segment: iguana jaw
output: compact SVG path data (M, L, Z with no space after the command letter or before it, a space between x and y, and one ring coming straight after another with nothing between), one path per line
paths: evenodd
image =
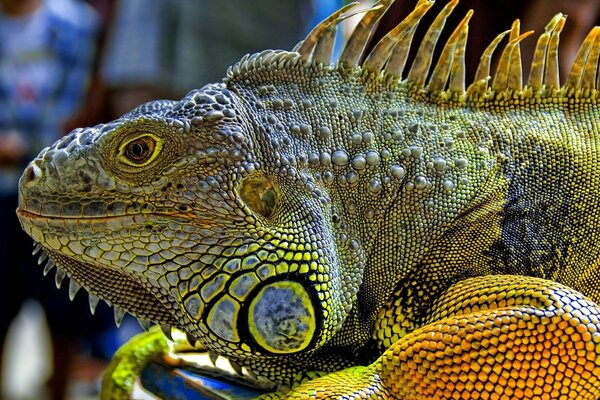
M33 238L36 245L35 253L42 251L39 260L40 264L48 259L43 273L48 274L52 268L56 267L56 282L57 288L61 285L65 277L69 276L69 295L72 300L82 287L88 292L91 312L93 313L100 298L115 309L115 322L119 325L126 311L137 318L145 329L151 321L165 327L173 327L178 326L177 319L173 312L173 304L169 305L168 297L163 294L157 296L158 290L145 283L140 282L134 275L126 273L122 269L104 265L86 254L78 252L82 245L74 236L69 237L68 232L73 231L76 225L93 225L109 218L86 218L82 219L66 218L54 218L36 214L19 208L17 214L23 229ZM41 227L61 227L53 232L46 231L42 233ZM58 231L63 230L64 235Z
M207 254L193 253L206 245L195 243L195 248L181 254L191 265L176 266L175 275L186 278L182 269L192 270L204 279L199 289L188 294L186 287L193 285L193 278L181 279L184 287L171 281L175 261L180 262L179 257L167 258L147 240L149 229L157 229L171 237L194 225L194 219L186 220L161 215L143 214L105 217L47 216L28 211L23 201L17 212L23 228L43 250L41 262L50 257L47 273L53 266L57 267L57 286L66 276L70 276L69 293L72 298L82 286L89 292L91 303L102 299L115 308L115 317L118 323L126 311L139 319L143 327L152 322L168 328L175 327L185 332L193 345L198 337L204 346L215 340L206 337L206 328L218 333L222 339L237 342L251 339L261 352L274 355L303 351L312 347L320 335L322 321L313 281L305 273L312 268L327 268L318 264L320 258L316 252L293 252L277 250L283 259L289 259L290 271L279 275L279 270L285 263L280 263L277 268L267 260L260 261L259 248L272 249L270 255L275 256L275 239L259 244L239 238L230 248L230 256L240 254L223 265L210 254L210 246L206 247ZM254 321L272 320L273 324L281 322L290 332L279 335ZM223 278L228 275L231 282L226 287ZM109 235L105 236L108 226L114 228ZM130 234L118 236L118 232L126 232ZM152 261L158 256L162 261ZM172 242L168 247L175 248ZM298 254L303 258L295 259Z

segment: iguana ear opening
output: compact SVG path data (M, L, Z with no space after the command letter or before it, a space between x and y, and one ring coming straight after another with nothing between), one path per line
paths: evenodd
M272 216L277 204L279 200L279 195L271 181L267 177L262 176L258 177L250 177L242 181L239 192L241 198L250 209L266 218L270 218Z

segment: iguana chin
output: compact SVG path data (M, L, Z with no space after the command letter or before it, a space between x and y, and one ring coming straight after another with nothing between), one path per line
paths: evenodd
M600 29L595 27L583 43L567 82L559 84L557 50L565 16L557 14L539 37L529 79L523 86L519 42L532 32L520 33L518 22L496 38L484 52L473 83L465 85L464 58L470 13L459 23L434 64L431 57L439 35L457 0L449 1L428 30L409 70L405 65L415 28L433 1L420 0L412 13L365 54L365 43L392 0L384 0L366 12L336 63L330 60L335 28L354 5L344 7L317 26L293 51L269 51L247 56L229 70L223 82L192 91L180 101L154 101L141 106L113 122L75 131L44 150L27 167L21 180L18 214L23 227L49 259L45 273L55 266L57 283L69 276L71 297L83 286L89 294L92 310L101 298L114 307L117 321L126 311L142 321L182 330L201 348L225 357L254 376L288 388L264 398L475 399L597 399L600 395L599 223L600 219L600 110L598 106ZM495 73L490 72L492 54L506 35Z

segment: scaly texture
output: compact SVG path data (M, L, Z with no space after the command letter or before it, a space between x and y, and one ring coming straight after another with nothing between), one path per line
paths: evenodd
M185 331L191 342L230 360L235 369L280 385L280 391L265 398L346 398L443 399L447 398L596 399L600 396L600 296L598 228L600 219L598 27L585 39L566 85L559 85L557 51L565 17L557 14L539 38L529 80L523 84L519 43L532 33L521 33L518 22L492 42L482 56L474 83L465 84L464 59L470 13L456 27L435 63L432 56L438 37L458 0L451 0L431 24L408 71L406 59L417 24L433 2L420 0L412 13L365 55L365 43L392 0L384 0L366 13L337 62L329 62L336 24L347 17L352 4L329 17L291 51L268 51L245 57L228 71L224 82L193 91L180 101L155 101L142 106L111 123L77 130L43 151L26 169L21 182L18 214L25 229L50 259L46 272L57 265L57 284L68 274L71 297L83 286L89 293L92 310L100 298L114 306L117 322L127 311L140 319L143 326L151 322ZM506 36L495 73L490 73L492 55Z

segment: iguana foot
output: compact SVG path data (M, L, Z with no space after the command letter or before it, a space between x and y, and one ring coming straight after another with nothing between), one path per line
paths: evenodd
M131 339L116 352L105 373L102 381L101 400L123 400L130 399L135 382L144 367L151 361L163 358L168 354L170 347L166 337L157 327L152 327L149 332L142 333L135 336Z

